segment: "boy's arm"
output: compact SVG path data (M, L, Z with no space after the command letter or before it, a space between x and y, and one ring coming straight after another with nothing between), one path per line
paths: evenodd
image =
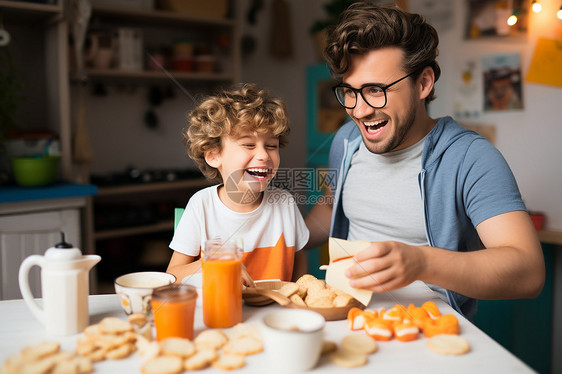
M300 250L296 252L295 253L294 264L292 277L292 281L296 281L297 280L303 275L307 273L307 261L306 256L304 250Z
M183 278L194 273L201 272L201 260L196 257L191 256L175 251L174 251L167 268L166 272L173 274L176 278L176 283L180 283Z
M331 188L327 187L324 198L317 202L310 211L305 220L306 225L309 230L310 234L309 240L304 249L315 248L327 242L329 237L331 221L333 196Z

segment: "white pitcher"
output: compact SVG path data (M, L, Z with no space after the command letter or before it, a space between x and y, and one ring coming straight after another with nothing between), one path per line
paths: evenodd
M20 290L25 301L32 312L45 327L48 333L56 335L71 335L81 332L89 323L88 297L89 293L89 272L102 258L97 255L82 255L81 251L64 241L64 233L62 237L62 242L51 248L47 249L44 256L38 255L32 255L26 258L22 263L19 270L19 282ZM43 308L41 308L31 293L29 285L29 270L36 265L41 268L41 285L43 301Z

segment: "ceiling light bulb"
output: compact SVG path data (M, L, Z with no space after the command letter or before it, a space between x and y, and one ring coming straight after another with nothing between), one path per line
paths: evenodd
M562 20L562 4L560 8L557 12L557 18Z
M538 0L533 0L532 5L532 9L535 13L539 13L542 9L542 5L538 2L536 1Z
M511 26L515 25L517 21L517 17L514 15L512 15L508 18L507 23L510 27Z

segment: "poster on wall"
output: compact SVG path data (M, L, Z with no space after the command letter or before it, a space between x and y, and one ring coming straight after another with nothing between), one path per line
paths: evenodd
M543 38L539 38L534 52L529 70L526 78L526 82L550 85L557 87L562 87L562 71L560 68L562 65L562 40L558 40Z
M517 110L523 109L523 100L522 81L520 57L520 53L506 53L502 54L482 56L482 64L484 88L484 111L494 111Z
M479 59L470 59L465 61L459 61L456 65L461 68L455 72L456 76L455 82L454 113L456 118L463 119L473 119L477 117L481 114L483 106L483 97L481 65Z

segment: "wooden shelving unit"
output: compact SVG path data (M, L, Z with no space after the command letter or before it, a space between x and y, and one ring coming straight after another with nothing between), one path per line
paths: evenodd
M222 47L213 52L222 63L221 68L214 72L192 71L174 71L170 69L154 70L121 70L117 68L100 69L88 68L85 72L89 82L113 84L121 82L134 85L148 85L171 82L190 83L194 92L219 85L225 84L230 85L239 81L241 60L237 22L233 19L220 19L191 16L177 12L158 10L147 10L93 5L89 27L93 29L116 30L121 27L140 29L144 32L145 54L150 48L170 47L173 40L185 38L208 45L214 45L216 38L220 35L227 34L231 43L226 47ZM191 179L172 182L161 182L113 186L109 187L100 186L92 204L108 204L134 198L137 194L139 201L149 198L166 200L168 195L179 194L186 200L194 192L212 184L204 179ZM93 235L95 241L169 231L173 230L173 215L168 219L150 224L129 227L94 230Z
M17 17L19 22L35 22L56 15L61 15L63 10L62 6L59 4L41 4L28 2L0 0L0 13L12 17Z
M191 179L189 180L182 180L174 182L161 182L141 184L135 184L98 188L98 193L96 198L100 200L104 198L111 197L129 195L140 195L146 193L154 193L178 190L184 190L188 191L197 190L212 185L207 179ZM100 230L95 231L94 236L95 240L100 240L160 232L173 230L174 225L173 216L170 219L149 224L131 227L120 228Z
M190 179L188 180L182 180L174 182L161 182L141 184L136 184L107 187L99 187L97 196L99 197L120 195L125 194L134 194L138 193L160 191L184 189L197 188L203 188L210 185L210 182L204 179Z

